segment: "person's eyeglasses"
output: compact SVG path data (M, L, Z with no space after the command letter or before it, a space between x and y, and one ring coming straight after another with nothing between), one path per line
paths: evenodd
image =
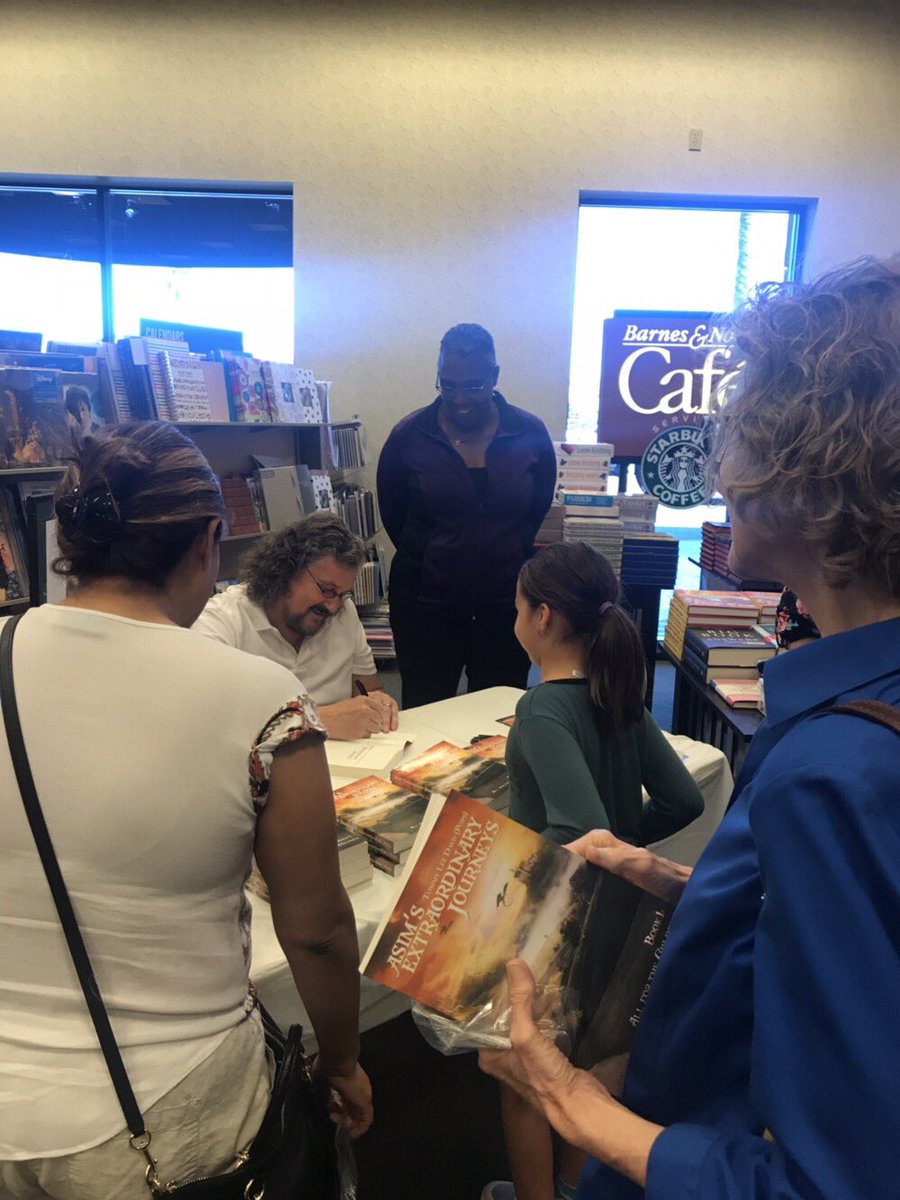
M469 396L474 396L493 385L494 375L493 370L490 375L480 382L471 382L463 384L459 384L442 379L438 373L436 379L436 389L444 396L450 396L460 393Z
M329 600L338 600L342 603L351 598L353 594L352 590L341 593L333 587L329 585L323 585L316 577L308 567L304 568L316 584L323 598Z

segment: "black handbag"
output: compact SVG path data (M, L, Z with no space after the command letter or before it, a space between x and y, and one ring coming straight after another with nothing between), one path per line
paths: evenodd
M232 1170L182 1183L160 1181L151 1151L151 1132L147 1130L127 1075L60 870L37 795L24 744L14 688L12 668L12 644L19 616L8 619L0 635L0 693L8 743L26 813L94 1026L130 1135L130 1146L144 1158L146 1184L154 1197L210 1200L339 1200L340 1185L334 1128L301 1045L302 1027L293 1025L286 1036L260 1005L266 1043L275 1058L276 1074L268 1106L252 1144L241 1154Z

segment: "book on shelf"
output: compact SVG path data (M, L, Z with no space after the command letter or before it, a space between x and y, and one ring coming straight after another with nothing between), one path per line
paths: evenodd
M414 841L425 813L427 801L420 795L373 775L368 775L336 789L334 795L336 815L341 826L366 838L373 861L382 870L387 863L398 863L401 854L408 852ZM384 858L384 864L374 860L379 857Z
M261 367L269 409L273 421L291 424L318 424L323 419L313 371L288 364L263 361Z
M100 342L97 346L97 361L101 392L105 411L111 414L111 419L117 422L125 422L131 420L134 416L131 399L129 394L117 344L112 342Z
M315 502L315 508L335 512L336 508L332 482L329 474L325 471L314 471L309 471Z
M672 911L665 903L465 795L433 796L389 907L360 966L366 977L412 997L464 1031L470 1044L502 1044L510 1029L504 965L513 957L523 958L534 973L543 1017L551 1027L569 1034L572 1060L584 1068L629 1050L645 1005Z
M224 423L229 421L229 410L223 364L206 360L203 356L183 349L178 351L166 350L159 352L167 398L169 417L172 421L184 423Z
M0 366L0 469L22 469L61 465L69 458L83 435L105 422L104 414L99 409L98 376L85 374Z
M350 470L360 468L366 465L366 453L365 430L359 421L350 423L334 425L332 429L332 435L335 455L334 468L341 470Z
M510 784L505 762L506 738L502 735L496 735L463 747L444 741L438 743L391 771L391 782L428 798L434 791L445 794L452 790L462 791L467 795L483 800L497 811L508 809Z
M29 599L29 582L27 572L27 555L23 529L19 522L14 499L7 488L0 488L0 604Z
M753 666L759 661L773 657L776 649L771 640L765 633L754 628L725 629L719 628L687 629L683 647L691 650L707 667L719 665L738 666Z
M399 763L408 747L414 739L409 735L398 730L384 733L377 733L368 738L349 740L328 739L325 743L325 750L330 770L334 775L360 778L378 772L388 771Z
M223 363L230 416L233 422L246 424L271 423L272 419L263 378L261 361L251 356L225 351L214 351L213 358Z
M118 339L118 356L130 402L131 414L138 419L171 420L164 370L160 356L163 351L184 351L185 347L182 342L162 338L131 336Z
M358 607L370 606L378 603L382 599L381 571L379 561L369 560L361 564L353 590L353 603Z
M307 512L304 505L298 464L281 466L258 466L256 474L256 479L261 490L265 507L265 526L270 530L275 531L303 519Z
M753 679L736 678L731 676L724 678L717 678L712 681L713 688L725 701L730 707L744 709L758 709L760 697L760 682L758 676Z

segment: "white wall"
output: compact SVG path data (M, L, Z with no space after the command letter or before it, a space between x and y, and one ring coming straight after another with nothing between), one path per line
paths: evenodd
M851 14L825 17L814 3L635 6L519 3L515 13L482 5L368 7L365 12L271 0L242 8L229 0L208 6L137 3L106 8L77 3L18 4L11 0L0 7L0 171L293 181L295 191L298 361L335 380L335 412L363 414L376 447L399 415L431 399L437 343L445 328L459 321L479 321L494 333L508 398L541 413L556 437L564 423L579 188L818 196L810 263L813 270L865 253L888 254L899 247L900 136L896 22ZM687 153L687 129L704 128L703 153Z

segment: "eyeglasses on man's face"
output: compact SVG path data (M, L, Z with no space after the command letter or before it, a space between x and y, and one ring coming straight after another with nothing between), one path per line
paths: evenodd
M330 585L321 583L308 567L303 567L316 584L323 599L332 601L336 600L342 603L352 598L353 594L352 590L344 592L340 592Z
M436 378L436 387L443 397L452 396L459 393L469 396L474 396L487 389L493 387L495 375L493 370L486 378L479 382L471 381L461 384L448 380L442 379L439 373Z

